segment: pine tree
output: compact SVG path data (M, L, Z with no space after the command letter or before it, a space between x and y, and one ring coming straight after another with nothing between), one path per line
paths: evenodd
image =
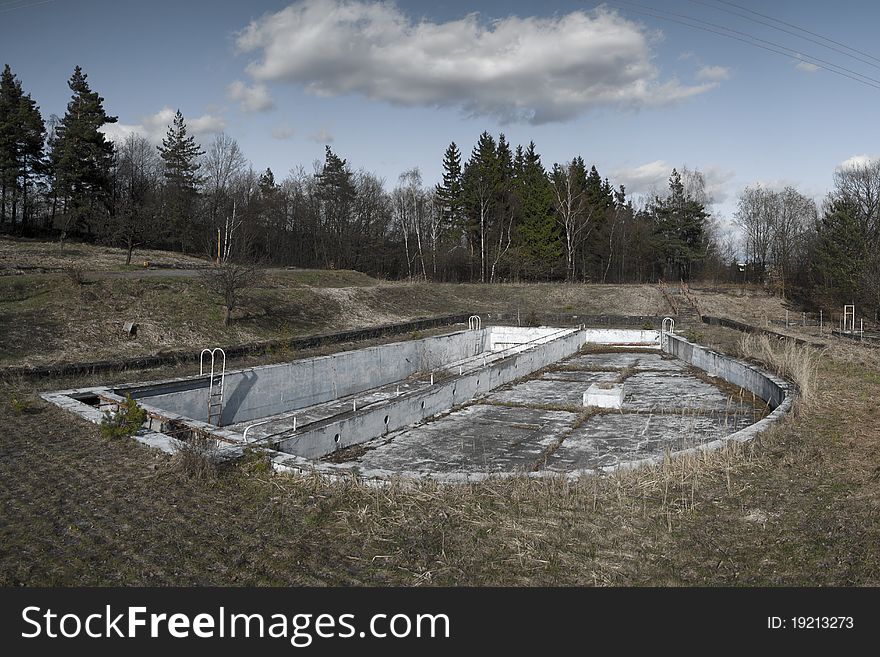
M183 115L178 109L161 145L157 147L163 164L163 174L165 181L165 203L166 217L172 233L179 243L181 248L185 252L195 244L195 238L198 231L197 221L198 187L202 180L198 172L201 166L199 159L204 153L193 136L187 134L187 128Z
M525 152L518 146L514 166L516 177L515 188L521 210L521 222L517 228L518 251L527 274L543 277L547 276L557 264L562 254L562 245L559 229L553 213L553 194L548 177L534 143L530 142Z
M858 219L859 209L856 204L846 198L837 198L832 200L817 226L812 271L813 275L825 293L835 305L855 302L870 250L866 237Z
M497 201L497 191L501 176L495 139L487 132L483 132L473 150L471 156L465 165L463 175L464 194L468 217L468 233L472 255L475 245L479 244L480 282L485 282L488 272L488 234L493 222L493 215Z
M15 78L7 63L0 77L0 222L5 222L7 217L7 199L11 199L15 194L17 171L17 140L16 117L22 92L21 85Z
M669 195L664 199L656 198L651 208L654 219L654 236L656 248L663 267L663 275L668 278L681 278L686 280L690 278L694 265L706 256L706 224L708 214L702 204L686 194L679 173L674 168L669 181Z
M458 239L465 233L465 211L462 176L461 153L456 144L452 141L444 153L443 166L443 182L436 185L435 192L435 198L441 217L441 229L445 238Z
M73 95L67 107L67 111L55 131L51 155L54 180L58 195L65 204L65 220L62 232L62 241L71 227L84 227L88 229L99 219L108 215L111 186L111 172L114 150L113 144L100 130L105 124L117 122L117 117L107 115L103 107L103 98L91 90L86 76L78 65L68 83Z
M178 190L195 193L201 180L198 172L201 166L198 160L204 153L195 140L194 136L188 136L186 123L181 112L178 109L173 120L169 127L161 146L157 147L164 164L164 176L167 184Z
M329 244L326 240L322 246L325 265L329 267L345 267L349 265L349 255L353 252L357 236L349 234L351 219L351 210L357 192L353 180L353 174L348 167L346 160L333 153L329 146L325 146L325 160L322 170L317 176L318 196L323 210L322 219L330 238Z
M0 221L6 221L7 194L11 197L11 218L14 224L17 220L18 194L21 191L21 229L25 230L28 224L31 181L46 172L44 149L46 129L38 107L29 94L24 93L20 84L7 64L0 76L0 188Z

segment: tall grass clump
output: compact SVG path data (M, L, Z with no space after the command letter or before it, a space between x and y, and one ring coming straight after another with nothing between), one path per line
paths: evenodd
M778 375L791 381L797 386L799 394L798 405L809 407L816 402L818 395L818 368L825 350L820 350L785 339L772 339L766 335L745 334L740 341L740 352L742 356L762 363Z

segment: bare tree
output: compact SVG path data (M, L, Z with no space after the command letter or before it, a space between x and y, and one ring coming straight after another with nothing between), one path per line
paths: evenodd
M109 232L113 241L123 244L126 249L126 265L130 265L134 248L156 239L159 228L157 217L156 195L161 179L160 161L155 148L145 137L132 133L117 149L114 174L115 186L116 214L110 218L110 227Z
M774 194L769 189L759 186L745 188L740 196L734 218L735 224L740 227L744 235L746 256L747 262L755 268L759 277L763 280L767 273L770 262L773 237L773 225L776 212L776 200Z
M590 231L584 232L590 224L590 214L587 209L586 191L578 177L575 161L563 165L555 164L551 174L551 184L556 212L557 220L563 229L565 238L566 266L566 280L573 280L575 252L580 241L586 238Z
M219 260L224 260L228 255L231 243L230 221L232 225L232 233L235 229L236 201L233 197L231 187L247 168L247 162L236 140L222 132L215 136L203 158L204 185L210 221L214 230L226 229L222 232L226 237L219 236L216 254Z
M418 258L420 265L422 278L427 278L427 271L424 254L423 241L423 234L425 229L426 217L430 211L429 202L429 193L422 188L422 177L418 168L414 168L400 174L397 187L393 193L395 217L403 235L409 278L413 277L412 263ZM410 235L414 238L415 243L412 255L410 253Z
M852 165L839 168L835 171L834 178L835 187L834 196L845 199L858 208L858 219L865 236L871 239L880 239L880 159L864 163Z
M262 278L262 271L253 265L227 261L215 265L203 272L202 279L208 289L221 298L224 311L222 324L227 325L231 324L233 311L238 307L245 292L258 285Z
M805 248L805 236L816 220L817 212L815 202L789 186L780 191L758 186L745 189L739 200L735 221L745 232L747 256L763 277L771 268L784 296L793 271L797 267Z

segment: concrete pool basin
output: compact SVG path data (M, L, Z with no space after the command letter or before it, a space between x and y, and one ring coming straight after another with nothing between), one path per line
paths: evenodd
M479 323L466 330L283 363L223 372L223 402L211 416L210 399L220 380L207 374L176 379L45 393L44 398L94 421L129 395L148 413L149 420L136 439L169 452L175 447L172 437L195 433L212 437L227 456L234 457L249 445L268 450L276 469L378 479L393 477L430 477L443 481L472 481L491 476L578 476L662 459L666 454L717 446L730 439L745 440L789 409L792 390L787 383L754 367L669 334L653 330L493 326L480 329ZM585 392L590 389L621 389L619 408L584 407Z

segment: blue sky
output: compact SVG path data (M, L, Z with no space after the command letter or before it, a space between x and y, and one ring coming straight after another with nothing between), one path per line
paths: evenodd
M221 128L236 139L257 170L270 166L279 179L298 164L309 169L328 143L354 167L376 172L392 187L402 171L418 165L427 185L439 181L442 152L453 139L467 155L481 131L504 132L512 144L535 141L546 165L580 155L616 184L624 183L636 195L664 183L672 166L702 169L716 200L715 214L729 221L738 192L748 184L793 185L819 200L831 186L834 168L853 157L880 157L879 90L791 58L652 16L679 14L726 27L880 80L880 48L876 44L880 4L870 1L804 2L733 0L735 4L803 28L863 52L861 61L730 13L748 13L722 0L639 0L612 2L454 2L377 4L363 0L135 2L102 0L0 0L0 64L8 62L46 115L63 114L69 95L66 82L77 63L88 75L92 88L104 96L107 112L120 117L114 135L136 130L155 138L163 133L171 111L179 107L204 146Z

